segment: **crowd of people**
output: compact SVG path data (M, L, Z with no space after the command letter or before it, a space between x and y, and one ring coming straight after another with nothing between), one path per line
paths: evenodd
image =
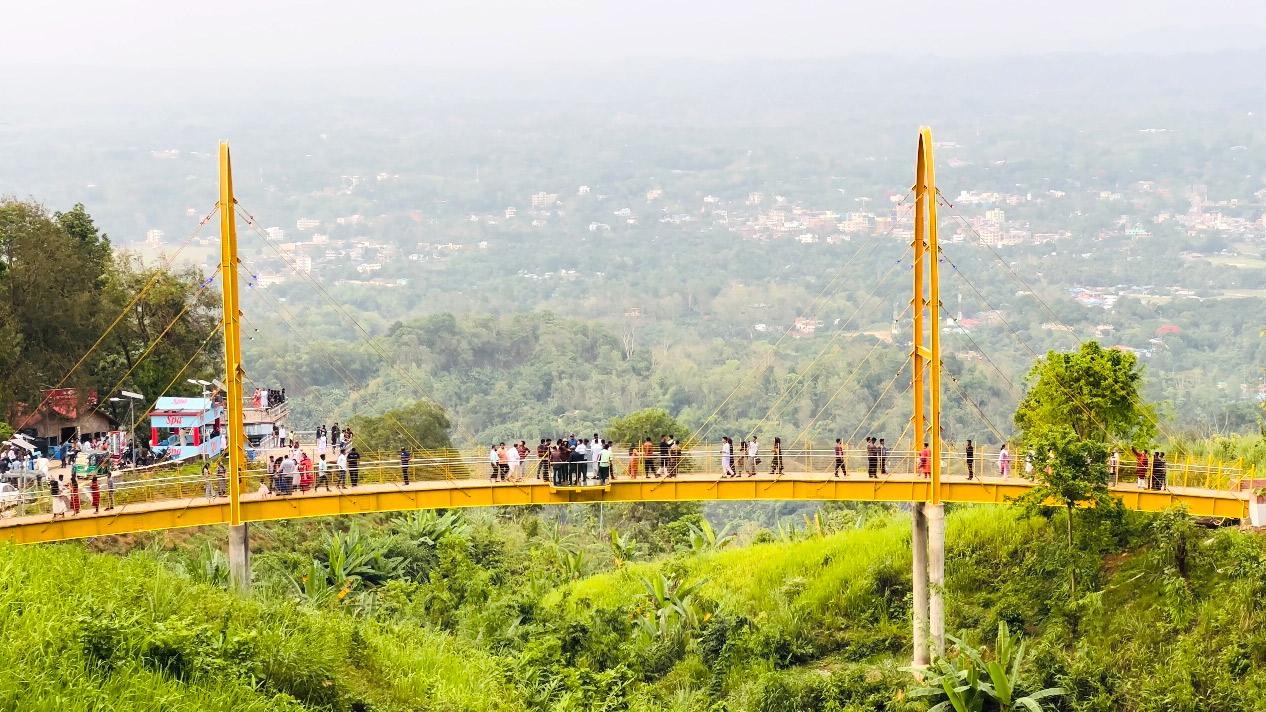
M595 433L592 438L577 438L574 434L566 437L541 439L536 448L535 477L559 486L578 486L593 481L603 484L616 476L615 444ZM641 477L673 478L679 475L683 456L682 443L668 435L662 435L656 444L650 436L629 446L624 460L626 477L634 479ZM719 453L722 478L754 477L763 463L761 443L755 435L736 443L728 436L721 437ZM526 478L532 452L524 439L508 444L502 442L491 446L488 452L489 478L493 481L520 481ZM1166 488L1167 464L1164 453L1133 450L1139 487L1161 490ZM867 478L887 477L892 453L884 437L867 436L864 441ZM1016 458L1004 442L999 448L995 459L997 475L1003 478L1015 477ZM834 443L834 478L848 477L848 458L853 451L840 437ZM768 473L776 477L785 473L782 439L775 436L768 452L770 462ZM968 480L977 480L980 463L974 441L968 438L962 450ZM914 453L915 475L931 478L932 458L930 443L924 442L921 449ZM1112 483L1118 483L1120 475L1120 452L1114 450L1109 461ZM1035 475L1032 453L1025 453L1022 464L1024 476L1030 480ZM407 483L407 449L402 449L401 461Z
M687 457L679 440L665 433L656 441L649 435L629 445L623 457L617 459L615 443L595 433L590 437L542 438L533 450L525 440L490 445L487 455L489 480L496 482L517 482L533 477L559 487L604 486L617 475L618 460L626 478L677 478ZM116 478L107 456L96 456L98 443L65 443L54 454L66 464L74 463L81 453L89 453L91 468L70 467L67 472L49 476L48 461L37 452L11 445L0 451L0 481L23 483L22 477L32 476L38 484L47 479L54 519L78 515L88 502L96 512L115 508ZM359 486L362 454L355 448L352 429L336 425L317 428L311 454L295 439L279 438L286 450L282 455L269 455L262 494L282 495ZM767 452L754 434L736 444L730 436L722 437L718 448L722 478L755 477L768 455L770 476L784 475L783 440L775 436ZM1166 487L1168 465L1165 452L1131 449L1138 487L1162 491ZM869 436L863 441L867 478L888 477L891 452L884 438ZM227 497L228 481L225 462L204 462L202 476L205 498ZM848 460L857 454L839 437L834 442L832 475L837 478L848 478ZM996 453L996 471L1001 478L1011 478L1017 460L1005 442ZM968 480L977 479L979 464L975 444L969 438L962 450ZM927 442L914 455L915 473L925 478L931 475L932 452ZM1123 468L1120 450L1113 450L1107 463L1112 483L1117 483L1130 467ZM408 486L414 457L407 445L398 452L402 482ZM1032 479L1034 466L1032 454L1023 455L1024 476Z
M270 454L267 465L267 481L264 487L270 494L287 495L297 492L315 491L323 486L328 491L332 491L331 484L341 490L348 486L355 487L359 485L361 454L353 444L354 434L350 427L341 428L335 422L329 429L322 425L315 431L314 458L304 451L297 439L286 440L284 427L274 429L278 436L278 442L284 442L288 451L279 456ZM208 479L207 496L212 497ZM405 484L408 479L406 465Z

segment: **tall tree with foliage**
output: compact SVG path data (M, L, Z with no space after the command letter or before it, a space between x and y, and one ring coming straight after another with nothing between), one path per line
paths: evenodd
M661 436L666 434L670 437L683 442L690 436L690 431L665 410L661 408L647 408L612 420L603 435L614 443L625 445L641 442L648 436L657 443Z
M1090 341L1071 353L1050 352L1036 363L1026 378L1027 389L1013 419L1021 432L1026 457L1031 457L1039 484L1022 501L1036 507L1056 500L1066 510L1070 598L1076 594L1074 510L1084 502L1102 506L1116 505L1108 490L1108 455L1111 442L1147 444L1155 433L1156 422L1155 407L1144 403L1139 392L1143 374L1133 353L1103 348Z
M223 361L220 331L220 299L217 284L193 267L175 269L145 265L136 255L119 253L111 260L103 277L102 295L112 315L126 309L122 319L102 344L92 364L93 381L103 388L112 388L117 382L121 388L139 391L152 398L158 395L174 381L181 386L187 378L223 378ZM101 393L105 398L113 393Z
M387 411L379 415L359 415L352 418L348 424L354 431L355 442L360 449L369 451L392 450L405 446L413 449L419 446L429 449L451 448L450 422L442 407L430 400L420 400L411 405Z
M15 401L31 401L38 396L42 384L58 384L78 359L87 351L103 327L104 308L98 287L99 267L92 254L38 203L10 201L0 203L0 332L0 391L0 398L12 399L0 404L8 407ZM87 373L79 373L65 384L69 386L88 386Z
M1016 411L1015 422L1022 434L1052 426L1067 426L1079 437L1106 443L1119 442L1141 445L1149 443L1156 434L1156 409L1144 403L1140 395L1143 373L1134 353L1116 349L1105 349L1095 341L1085 342L1077 351L1064 353L1052 351L1037 361L1026 376L1026 392Z
M103 402L116 385L157 397L170 383L219 375L218 295L197 268L172 269L145 265L135 256L112 253L109 239L100 232L82 203L65 212L51 213L32 202L0 201L0 410L19 402L39 403L41 390L48 385L97 389ZM102 335L113 324L108 337L98 343ZM72 372L85 355L90 356Z

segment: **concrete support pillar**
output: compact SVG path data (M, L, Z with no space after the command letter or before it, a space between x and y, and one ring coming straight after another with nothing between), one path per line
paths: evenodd
M944 611L945 525L944 504L925 504L924 508L928 529L928 574L930 594L929 599L929 621L932 657L944 656L945 650Z
M911 504L912 516L912 578L913 608L912 612L913 632L913 658L912 663L914 667L925 667L930 664L929 647L929 611L928 522L924 503L915 502Z
M251 580L250 553L248 523L243 523L239 525L228 527L229 532L228 553L231 590L244 594L250 592Z

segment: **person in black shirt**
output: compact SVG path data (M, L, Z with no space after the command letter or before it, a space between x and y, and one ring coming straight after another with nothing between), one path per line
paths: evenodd
M968 480L974 479L974 448L972 440L968 439L966 442L965 450L965 454L967 466Z
M359 478L359 463L362 456L354 446L346 455L350 478L352 488L358 485Z
M866 446L868 473L868 478L877 478L879 453L878 446L874 437L866 437Z
M406 486L410 484L409 473L411 454L407 447L401 447L400 454L400 462L403 482Z

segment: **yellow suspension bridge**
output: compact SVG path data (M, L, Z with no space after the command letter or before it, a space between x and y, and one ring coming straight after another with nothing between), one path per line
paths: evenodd
M328 487L278 495L266 470L248 463L245 433L237 220L240 209L234 197L229 145L221 142L219 202L227 422L227 468L222 480L189 474L136 476L125 472L115 488L102 487L100 512L78 505L69 516L53 518L48 494L1 502L0 540L35 543L207 525L228 525L230 570L235 588L247 590L250 580L248 522L405 510L539 504L720 500L841 500L909 503L912 512L914 663L927 664L930 654L943 651L944 503L1002 504L1021 496L1036 486L1021 460L1012 476L1000 476L993 455L979 450L969 469L960 447L949 453L941 436L942 402L940 263L945 258L938 245L938 204L931 132L926 127L919 132L914 192L912 343L910 450L891 452L872 477L863 451L846 452L847 475L835 476L835 451L814 451L811 446L783 451L781 472L768 471L769 451L764 469L748 475L724 476L717 450L693 437L672 469L676 476L632 477L627 462L616 461L615 478L603 483L564 487L538 475L533 459L509 482L488 479L486 456L455 452L415 452L407 483L399 460L381 453L371 455L353 476L341 482L331 473ZM1181 503L1194 515L1243 520L1261 514L1251 475L1233 464L1188 461L1170 464L1165 487L1149 489L1151 473L1135 473L1124 464L1110 490L1128 509L1157 512ZM243 218L256 230L254 219L246 213Z

